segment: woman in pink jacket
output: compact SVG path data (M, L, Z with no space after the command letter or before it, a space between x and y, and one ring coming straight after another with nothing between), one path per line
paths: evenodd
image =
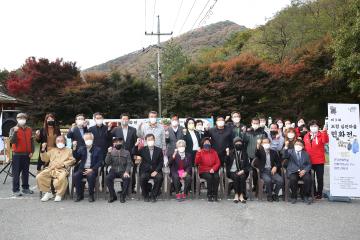
M324 166L325 162L325 144L329 143L329 138L327 133L327 129L324 127L322 131L319 131L319 125L315 119L309 122L310 131L304 137L305 146L305 150L307 151L310 156L311 161L312 165L312 169L314 170L316 176L316 180L317 184L314 185L315 199L322 199L323 185Z

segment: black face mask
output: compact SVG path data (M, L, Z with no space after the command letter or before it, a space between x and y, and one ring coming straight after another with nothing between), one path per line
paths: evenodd
M115 147L118 151L119 150L122 148L122 144L116 144Z
M235 144L235 149L239 151L243 149L243 145L241 144Z
M47 121L48 126L55 126L55 121L51 120L49 121Z
M279 131L270 131L271 136L276 136L278 132Z

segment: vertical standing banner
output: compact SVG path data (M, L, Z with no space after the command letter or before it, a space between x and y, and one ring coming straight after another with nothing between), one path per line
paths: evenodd
M360 197L360 164L359 141L360 137L359 104L336 104L328 103L328 120L329 144L330 170L330 194L333 196Z

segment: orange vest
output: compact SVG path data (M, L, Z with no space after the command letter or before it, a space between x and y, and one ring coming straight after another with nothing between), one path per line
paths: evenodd
M31 153L32 151L32 146L31 148L32 140L32 129L28 127L27 127L24 129L20 127L16 133L17 135L17 143L12 144L12 151L16 153Z

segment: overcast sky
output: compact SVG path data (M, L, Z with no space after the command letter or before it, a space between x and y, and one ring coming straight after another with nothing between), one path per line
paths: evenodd
M206 19L201 21L215 0L96 0L0 0L0 69L12 70L21 66L28 56L45 57L53 60L60 56L67 61L76 61L81 70L107 61L157 42L156 37L144 36L145 30L149 32L156 31L156 15L160 14L161 32L174 32L173 36L177 36L194 28L225 20L229 20L241 25L251 28L263 24L278 11L290 4L290 0L218 0ZM161 38L162 42L170 37L165 36ZM200 14L206 5L205 10Z

